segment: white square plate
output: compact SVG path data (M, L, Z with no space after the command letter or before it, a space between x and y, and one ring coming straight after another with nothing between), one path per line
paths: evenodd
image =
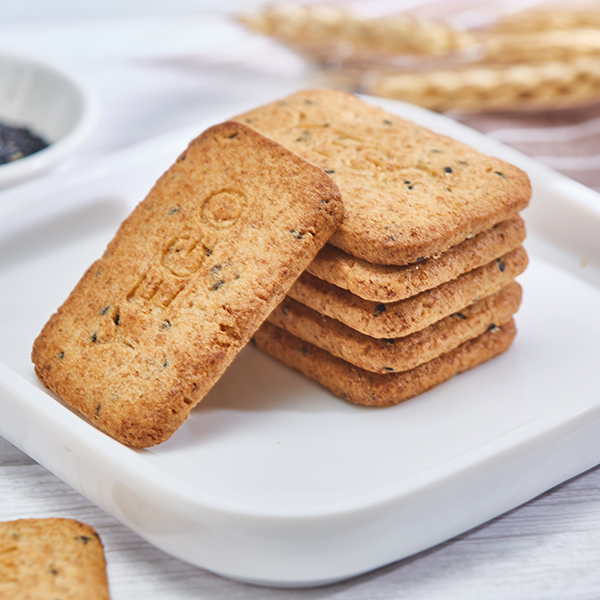
M600 462L600 390L598 368L600 329L600 270L591 263L600 263L600 197L590 190L445 117L404 104L370 98L387 109L515 163L529 173L535 187L532 207L526 211L531 264L520 280L524 288L524 303L517 317L518 337L509 352L415 399L391 408L372 409L351 405L248 346L170 441L145 451L130 450L99 432L60 403L37 382L29 358L32 342L48 317L62 302L85 269L101 253L121 221L193 137L224 117L214 114L194 128L129 149L75 176L48 178L20 186L0 196L0 434L156 546L191 563L235 579L268 585L308 586L341 580L408 556L483 523Z

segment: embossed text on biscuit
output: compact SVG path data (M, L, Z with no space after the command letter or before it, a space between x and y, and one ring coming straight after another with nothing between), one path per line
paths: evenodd
M221 189L210 194L203 202L201 211L203 223L217 229L226 229L230 228L236 224L244 212L247 206L247 199L245 194L239 191L232 189Z
M244 192L231 188L221 188L208 194L200 204L200 209L187 220L185 227L166 242L155 264L150 265L136 280L126 295L126 300L129 305L135 305L145 313L166 310L183 290L194 274L198 272L215 247L221 230L229 229L237 223L247 208L248 202ZM134 346L133 340L119 332L119 313L111 314L115 311L114 304L110 311L101 312L102 321L92 336L92 343L106 343L118 341ZM169 215L177 214L182 209L169 210ZM213 290L222 283L212 284Z
M188 234L182 234L171 241L163 255L161 261L163 266L171 273L177 277L187 278L197 271L201 266L205 259L208 248L207 248L199 237Z

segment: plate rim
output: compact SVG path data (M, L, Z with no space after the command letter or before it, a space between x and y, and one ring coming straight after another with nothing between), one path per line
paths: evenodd
M483 446L489 453L484 457L471 453L439 462L421 472L367 494L356 496L345 502L337 501L324 504L277 509L271 505L259 510L259 505L236 502L186 484L179 478L168 475L168 480L176 482L171 486L157 486L153 472L166 473L155 464L144 460L140 451L125 447L96 429L59 402L46 402L47 397L54 399L54 395L29 381L19 373L0 363L0 414L6 414L8 408L4 396L24 397L28 409L40 409L47 418L47 427L53 426L69 432L71 445L98 451L109 463L121 462L118 472L125 470L147 489L152 488L161 492L155 500L165 506L177 502L183 503L191 519L200 518L199 511L205 514L213 512L261 522L267 520L287 525L317 518L333 517L340 518L397 502L402 498L421 493L424 487L429 487L476 468L481 469L482 464L489 460L497 460L502 453L510 453L533 442L541 444L541 434L549 436L552 443L557 443L575 429L592 420L600 425L600 401L577 411L557 409L535 420L538 433L531 435L531 422L510 432L514 439L508 446L504 444L500 452L494 449L501 439L490 440ZM103 176L114 165L127 165L127 157L134 161L140 161L140 149L150 156L155 148L163 148L169 139L174 146L192 130L192 126L146 141L95 162L80 173L63 175L53 178L50 192L43 178L4 192L0 195L0 212L4 203L14 198L30 196L41 190L48 193ZM7 432L4 417L0 422L5 437L70 485L88 497L91 493L75 481L55 463L49 467L35 441L28 435L25 441L17 439L13 432ZM532 161L537 165L535 175L547 181L549 172L552 181L573 181L526 157L526 163ZM96 497L91 499L148 540L143 530L109 510L101 498ZM444 123L448 118L410 105L406 110L410 114L433 115L433 121ZM590 190L598 198L598 204L592 208L594 215L600 220L600 195ZM486 140L491 139L463 125L451 122ZM587 211L590 194L583 196L583 206ZM406 481L414 480L412 488L407 488ZM149 540L160 547L161 540ZM594 463L600 462L600 456L595 456ZM577 191L579 183L568 192ZM509 154L520 153L508 148ZM262 578L259 582L275 581ZM228 577L236 577L230 573L224 573ZM575 202L581 198L575 193ZM405 492L399 495L397 487ZM179 555L170 548L168 552ZM591 464L581 470L595 466Z

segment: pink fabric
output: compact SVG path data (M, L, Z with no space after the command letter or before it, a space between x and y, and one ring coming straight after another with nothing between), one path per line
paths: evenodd
M600 192L600 103L584 108L534 113L492 113L472 115L451 115L465 124L487 134L505 144L511 146L575 180Z

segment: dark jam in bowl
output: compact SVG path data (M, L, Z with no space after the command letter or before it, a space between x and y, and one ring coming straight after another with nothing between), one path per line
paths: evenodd
M28 156L47 147L48 143L25 127L15 127L0 123L0 165Z

